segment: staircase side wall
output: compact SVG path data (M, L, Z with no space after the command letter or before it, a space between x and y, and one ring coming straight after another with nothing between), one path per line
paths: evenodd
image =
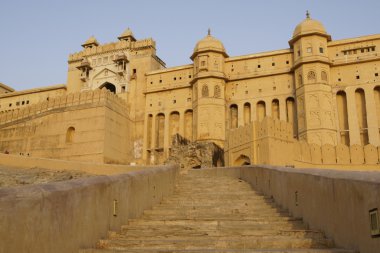
M226 175L242 179L248 182L257 190L268 196L272 196L276 203L289 210L290 214L295 217L301 217L311 228L325 232L327 237L334 239L335 244L339 247L357 250L361 253L377 253L380 248L380 237L371 237L369 211L377 208L380 212L380 171L344 171L321 169L296 169L283 167L261 166L245 166L202 170L205 176L213 176Z
M167 166L148 169L141 171L118 175L108 176L97 176L62 182L21 187L7 188L0 189L0 253L15 252L46 253L58 253L77 252L81 248L94 247L99 238L104 238L109 230L118 231L122 225L127 224L127 219L139 217L147 209L160 202L162 198L173 193L178 170L176 166ZM114 217L114 200L117 200L117 215Z

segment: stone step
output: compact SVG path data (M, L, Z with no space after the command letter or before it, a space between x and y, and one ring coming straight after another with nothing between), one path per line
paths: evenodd
M192 216L196 216L200 217L210 215L214 215L217 220L218 215L232 215L241 214L250 215L254 216L254 215L259 213L258 217L265 214L270 214L275 216L277 214L288 214L287 210L281 210L260 208L254 209L256 208L250 208L230 209L233 207L228 207L212 208L211 210L203 209L195 209L197 207L189 209L159 209L145 210L143 215L148 215L152 216L157 215L165 216L166 215L179 215Z
M224 249L228 248L237 249L262 249L267 248L271 249L296 248L325 248L333 246L332 240L326 239L296 238L292 238L288 236L240 236L240 238L235 239L221 239L217 237L200 236L196 237L189 237L183 240L169 240L171 239L164 240L160 238L158 239L152 239L148 238L144 240L136 240L123 238L119 238L110 240L101 240L100 245L109 249L159 249L163 250L186 249Z
M164 251L160 250L140 249L142 250L136 249L115 250L113 249L83 249L78 252L81 253L140 253L144 252L151 253L358 253L357 251L342 249L337 249L332 249L263 249L265 250L257 249L211 249L189 250L172 250L168 251L164 250Z

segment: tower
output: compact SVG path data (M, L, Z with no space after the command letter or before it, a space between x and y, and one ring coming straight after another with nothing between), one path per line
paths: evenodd
M306 19L296 26L292 39L288 42L293 51L294 62L293 69L296 91L297 105L298 129L299 139L320 145L327 144L336 145L337 142L335 118L332 99L332 88L329 82L330 72L330 62L328 56L328 49L327 45L331 38L327 33L324 27L319 21L311 19L307 11Z
M211 141L223 147L225 138L225 88L226 78L224 71L225 58L228 56L222 43L211 35L209 29L208 35L197 43L191 58L194 63L194 77L191 83L193 91L193 98L194 124L193 139L197 141Z

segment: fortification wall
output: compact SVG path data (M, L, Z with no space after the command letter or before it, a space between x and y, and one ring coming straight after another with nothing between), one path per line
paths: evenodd
M64 96L53 98L48 101L10 112L6 113L0 117L0 151L29 156L60 159L115 163L126 163L131 161L131 142L128 129L131 124L127 114L127 108L123 100L105 90L95 90L86 92L70 94Z
M60 253L77 252L81 248L87 248L94 247L99 238L104 238L109 230L118 231L122 225L127 224L128 219L139 217L143 211L160 202L162 198L171 194L174 189L177 172L177 166L167 166L154 169L132 172L125 174L109 176L98 176L56 183L0 189L0 236L1 240L0 247L0 252ZM116 214L114 216L114 201L117 201Z
M356 250L362 253L377 253L380 246L380 239L371 236L369 211L375 209L380 210L380 172L359 172L318 169L296 169L283 167L263 166L251 166L207 169L199 170L205 177L220 176L226 175L247 181L257 190L273 198L276 203L289 210L290 214L295 217L301 217L311 228L325 232L326 236L333 239L336 246Z
M354 169L360 167L380 170L380 147L376 147L370 144L363 146L357 145L347 146L342 144L335 146L326 144L321 146L315 144L297 140L293 138L292 124L284 121L275 120L267 117L261 122L256 121L246 126L231 130L227 133L228 145L226 148L226 157L229 157L227 165L239 165L239 156L244 155L250 158L251 163L258 164L284 165L299 167L317 167Z

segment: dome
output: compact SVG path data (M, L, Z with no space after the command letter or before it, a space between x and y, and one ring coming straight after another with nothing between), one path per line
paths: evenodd
M306 19L297 25L293 33L293 38L303 35L314 33L322 34L328 37L330 37L327 33L325 28L322 23L318 21L311 18L309 12L307 12L306 15Z
M123 40L131 38L131 40L135 41L136 40L133 34L133 33L129 27L118 37L119 40Z
M194 49L192 57L192 60L196 53L207 51L214 51L221 52L227 56L225 49L222 42L212 36L211 37L210 30L208 34L208 35L201 40L197 42L197 43Z

